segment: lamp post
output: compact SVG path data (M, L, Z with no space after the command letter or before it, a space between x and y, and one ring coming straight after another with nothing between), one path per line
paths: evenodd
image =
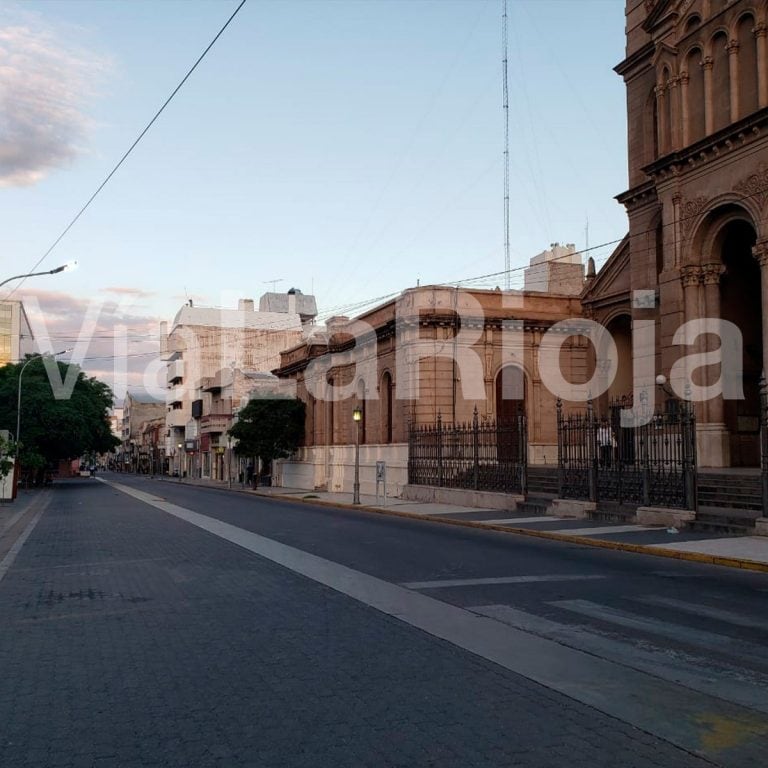
M179 442L177 445L177 450L179 457L178 478L178 482L181 482L182 478L182 471L183 443Z
M16 463L18 463L19 451L20 444L21 414L22 380L23 374L28 365L35 360L41 359L47 355L41 354L30 356L22 366L19 375L17 387L17 412L16 435L15 458ZM50 356L56 357L67 352L71 351L71 348L54 353Z
M360 433L360 427L362 420L362 410L358 405L353 411L353 420L356 425L355 460L353 492L353 504L360 505L359 461Z
M228 434L227 437L227 477L228 489L232 489L232 436Z
M50 270L17 275L6 279L0 282L0 287L15 280L36 276L57 274L58 273L76 268L78 262L74 261Z

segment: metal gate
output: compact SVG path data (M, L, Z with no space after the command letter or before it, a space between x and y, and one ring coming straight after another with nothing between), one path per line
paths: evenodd
M476 407L470 423L444 424L439 414L435 424L413 426L409 428L408 480L410 484L514 493L527 493L527 424L525 415L521 412L515 418L507 420L480 420Z
M611 402L608 416L598 419L591 399L583 412L564 414L562 402L557 400L557 424L560 497L567 498L611 502L625 505L669 507L688 509L696 509L695 418L693 408L687 401L669 400L663 410L653 412L641 407L634 408L631 401L626 399Z

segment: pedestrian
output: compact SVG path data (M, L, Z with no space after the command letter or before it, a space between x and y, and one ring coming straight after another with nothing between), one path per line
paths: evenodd
M254 479L254 464L251 462L249 462L246 468L246 476L247 484L252 487Z
M599 454L599 466L609 468L612 462L614 448L616 444L611 428L608 423L607 419L603 419L600 426L597 431L597 439Z

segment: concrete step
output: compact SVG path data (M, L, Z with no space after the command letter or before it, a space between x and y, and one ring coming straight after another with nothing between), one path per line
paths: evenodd
M717 533L733 535L749 535L754 533L755 525L755 520L761 516L761 512L757 511L735 508L707 506L700 506L695 519L690 525L691 530L700 532Z
M598 522L611 522L629 524L634 523L636 518L636 511L634 507L628 507L617 504L601 503L596 510L591 511L587 513L588 519Z

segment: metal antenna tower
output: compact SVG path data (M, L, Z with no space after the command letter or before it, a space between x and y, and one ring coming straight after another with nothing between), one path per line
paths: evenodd
M510 224L510 196L509 173L509 105L508 82L508 67L507 0L503 0L502 32L503 52L503 98L504 120L505 124L504 133L504 227L505 289L510 290L510 271L511 267L510 256L510 238L509 234Z

